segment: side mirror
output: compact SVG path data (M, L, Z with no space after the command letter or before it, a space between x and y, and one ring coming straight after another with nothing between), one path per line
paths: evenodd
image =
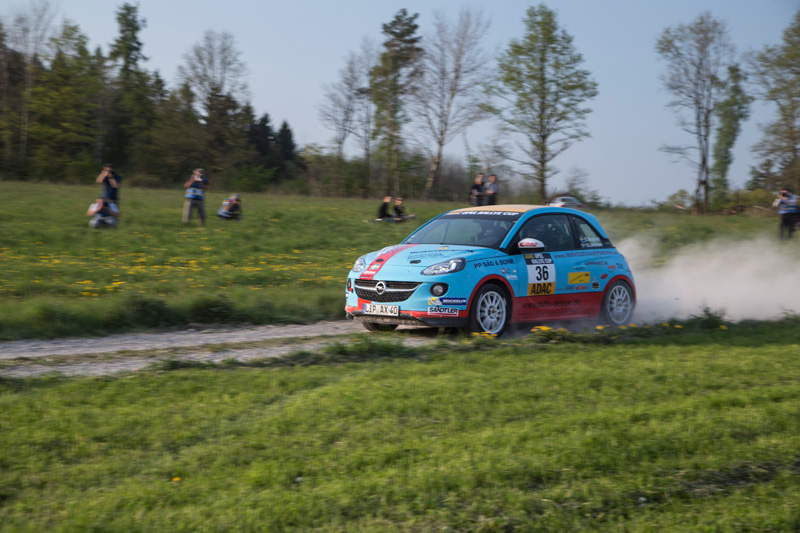
M532 238L527 238L520 240L517 246L521 250L526 251L543 250L545 247L544 243L536 239Z

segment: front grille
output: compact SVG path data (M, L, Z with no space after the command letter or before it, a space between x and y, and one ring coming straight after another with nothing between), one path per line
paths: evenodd
M382 303L403 301L407 300L421 283L417 282L391 281L385 281L381 282L373 280L355 280L354 286L358 297L365 300ZM376 289L379 282L385 284L385 291L380 295Z

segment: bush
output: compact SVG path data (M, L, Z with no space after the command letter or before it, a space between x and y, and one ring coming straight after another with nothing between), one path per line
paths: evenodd
M235 322L241 319L241 315L237 311L235 307L225 295L217 295L199 294L190 301L188 307L188 320L203 323L226 323Z
M123 308L123 312L128 323L135 327L163 327L177 324L183 321L177 312L169 307L164 301L154 298L136 295L130 297L126 300Z

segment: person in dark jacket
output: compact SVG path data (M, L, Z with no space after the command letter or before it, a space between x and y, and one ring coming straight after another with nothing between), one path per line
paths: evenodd
M109 200L115 204L119 204L119 190L121 185L122 177L114 171L112 164L105 164L101 172L96 179L96 183L102 184L103 188L101 195L101 197Z

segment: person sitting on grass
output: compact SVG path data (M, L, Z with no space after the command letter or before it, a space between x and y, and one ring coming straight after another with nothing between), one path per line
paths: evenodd
M395 199L394 210L394 220L397 222L401 222L408 219L412 219L416 216L412 214L406 214L405 208L403 204L403 198L398 197Z
M96 229L107 228L113 228L117 227L120 212L115 203L105 198L100 197L88 208L87 215L93 217L89 222L89 226Z
M386 195L383 200L383 202L379 208L377 217L375 221L393 220L390 214L390 204L392 200L392 195Z
M240 220L242 216L241 200L239 194L231 194L230 197L224 200L217 214L221 219L230 220Z

